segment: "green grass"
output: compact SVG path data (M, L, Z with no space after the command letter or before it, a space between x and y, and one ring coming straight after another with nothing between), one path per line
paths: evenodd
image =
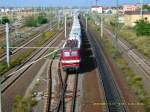
M15 98L13 105L12 112L28 112L32 111L32 109L36 104L37 106L37 101L35 100L30 96L27 98L23 98L23 97L19 95L18 94Z
M124 59L120 53L112 43L112 41L106 37L103 37L101 40L99 37L99 39L105 50L107 54L111 57L112 57L113 61L117 66L120 71L122 72L123 76L122 76L125 80L128 85L130 90L134 92L134 93L137 97L138 98L140 103L144 104L145 110L147 112L149 112L150 108L150 97L147 93L144 87L143 81L141 77L137 75L132 71L128 65L128 64ZM95 33L98 35L100 35L100 32L96 30L95 31ZM97 27L93 24L90 26L94 28L95 30L96 28Z
M47 31L47 32L45 32L42 34L42 40L40 41L40 43L44 43L46 41L49 40L52 36L56 34L57 30L55 29L53 31ZM42 42L41 42L42 41Z
M27 51L22 53L13 59L12 59L10 63L10 67L7 67L7 65L5 61L1 62L0 63L0 75L2 75L9 70L14 67L18 65L19 65L24 62L27 57L31 55L31 53L35 50L33 49L28 49Z
M4 53L4 49L0 48L0 54Z
M49 48L48 50L48 54L49 54L54 51L54 48ZM47 57L50 59L52 59L56 53L54 53L50 55Z

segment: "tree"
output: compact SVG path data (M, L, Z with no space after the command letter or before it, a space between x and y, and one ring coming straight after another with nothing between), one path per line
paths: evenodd
M143 10L147 10L150 11L150 6L146 5L143 5Z
M136 21L136 24L134 28L136 32L137 36L146 36L150 35L150 23L146 20L143 19Z
M46 17L46 14L45 13L41 13L38 15L34 16L30 16L25 19L26 21L25 22L26 26L31 27L35 27L39 25L47 23L48 21Z
M38 24L44 24L48 22L47 17L46 19L46 14L44 13L40 13L37 19Z
M2 23L3 24L10 23L10 21L7 16L3 16L1 21Z

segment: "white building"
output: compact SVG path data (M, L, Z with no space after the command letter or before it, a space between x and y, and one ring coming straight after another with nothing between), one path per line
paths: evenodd
M1 12L5 12L5 9L1 8L0 11Z
M101 6L92 6L91 10L92 12L103 13L103 7Z
M138 9L139 5L137 4L125 4L121 7L123 7L123 13L131 11L136 11Z

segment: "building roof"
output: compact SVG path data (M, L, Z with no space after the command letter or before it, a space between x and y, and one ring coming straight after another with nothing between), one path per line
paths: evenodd
M141 13L141 11L127 11L123 14L130 15L140 15ZM143 11L143 15L144 14L150 15L150 11Z
M104 6L92 6L92 8L99 8Z
M137 6L139 4L124 4L121 6Z

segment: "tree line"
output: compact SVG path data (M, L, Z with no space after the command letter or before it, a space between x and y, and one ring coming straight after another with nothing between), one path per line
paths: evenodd
M29 27L36 27L42 24L44 24L48 22L48 21L46 13L41 13L39 14L34 16L34 15L26 17L25 21L25 25Z

